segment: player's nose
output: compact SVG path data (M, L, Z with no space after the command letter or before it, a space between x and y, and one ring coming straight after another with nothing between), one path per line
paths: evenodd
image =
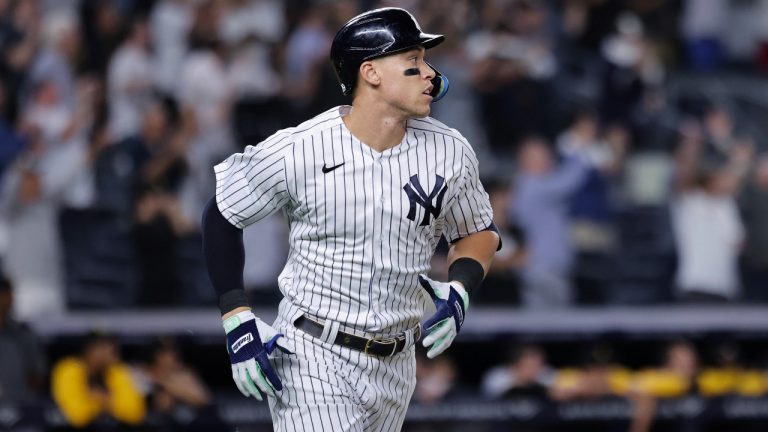
M423 77L428 80L432 80L436 75L436 71L429 63L425 62L426 67L421 69L422 70L424 71Z

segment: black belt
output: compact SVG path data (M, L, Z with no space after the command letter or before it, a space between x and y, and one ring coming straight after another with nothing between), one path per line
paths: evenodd
M335 344L361 351L367 354L384 357L391 356L400 352L406 347L406 338L405 333L389 338L384 339L366 338L343 332L338 330L333 344ZM297 319L293 323L295 327L315 337L321 337L324 330L324 325L303 315ZM419 341L421 334L421 326L417 325L412 329L414 341Z

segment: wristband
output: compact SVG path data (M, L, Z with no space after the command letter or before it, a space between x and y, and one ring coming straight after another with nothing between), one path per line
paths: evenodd
M469 294L475 289L479 288L484 278L484 270L481 264L475 259L467 257L462 257L455 260L449 267L448 276L448 280L460 282L464 287L468 294Z
M240 289L233 289L222 294L219 298L218 304L222 315L239 307L250 307L244 290Z

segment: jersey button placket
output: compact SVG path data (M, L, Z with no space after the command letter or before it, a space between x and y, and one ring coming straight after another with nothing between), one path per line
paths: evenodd
M372 191L373 204L372 227L373 242L372 255L373 269L371 279L373 290L372 289L371 307L377 317L380 317L380 302L381 294L376 285L372 283L377 277L376 270L380 264L381 256L382 233L380 227L382 209L381 205L382 187L380 180L382 177L381 154L374 154L373 157L374 162L372 168Z
M379 184L374 189L374 205L375 209L374 220L374 231L375 229L374 241L377 246L380 246L382 242L382 234L377 228L380 221L383 209L384 198L383 195L383 185ZM374 156L375 165L374 163L374 178L378 179L382 178L382 157L379 153Z

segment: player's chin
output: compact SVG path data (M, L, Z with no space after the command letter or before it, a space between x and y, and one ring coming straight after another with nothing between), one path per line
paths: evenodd
M414 114L414 117L426 117L430 114L431 110L431 102L432 98L430 96L428 101L425 104L423 100L421 103L415 105L413 110Z

